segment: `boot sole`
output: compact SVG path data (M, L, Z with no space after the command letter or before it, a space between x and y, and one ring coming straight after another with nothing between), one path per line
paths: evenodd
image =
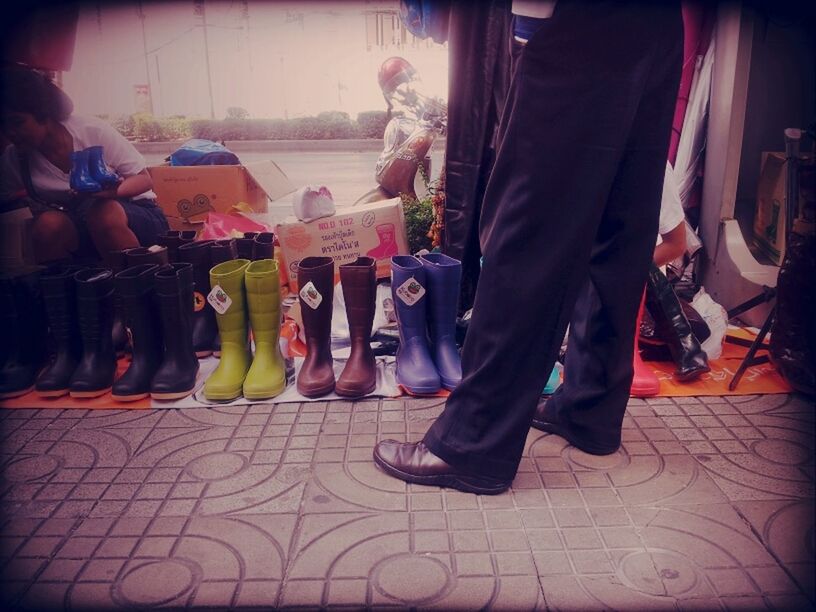
M678 381L683 382L690 382L695 380L699 378L702 374L710 372L712 368L709 367L705 368L697 369L685 375L681 376L675 373L674 375Z
M213 352L211 351L199 351L195 353L197 358L201 359L209 356L213 354Z
M347 397L352 398L361 397L369 394L373 392L376 388L376 380L370 387L365 390L361 391L352 389L344 388L339 385L335 385L335 393L342 397Z
M305 391L298 388L297 390L299 394L305 397L310 398L315 398L324 396L329 394L336 390L336 384L332 384L331 386L328 386L322 389L311 390Z
M30 387L25 389L14 391L0 393L0 399L10 399L22 396L35 389L33 385Z
M244 398L251 400L258 400L271 399L278 396L286 390L286 382L279 387L276 387L270 391L266 392L262 394L248 393L244 390Z
M161 400L174 400L181 399L188 396L192 394L195 388L190 389L185 391L171 392L167 393L150 393L150 397L154 399Z
M397 385L409 395L416 396L434 396L444 388L442 386L434 388L429 387L425 388L412 388L400 383Z
M112 397L115 401L124 402L131 402L146 398L150 395L146 392L138 394L130 395L117 395L112 393Z
M53 390L39 390L35 389L35 393L40 397L45 398L58 398L67 395L70 389L66 388L65 389Z
M644 388L630 387L630 397L642 398L645 397L653 397L658 395L660 391L659 389L649 388L648 389Z
M86 391L70 391L69 393L72 398L92 398L99 397L111 391L111 387L102 390Z
M509 489L511 483L500 483L490 486L475 483L473 479L466 476L449 474L420 476L404 472L387 463L374 453L373 457L376 464L386 473L401 480L427 486L434 486L450 488L470 493L488 495L495 495L500 494Z

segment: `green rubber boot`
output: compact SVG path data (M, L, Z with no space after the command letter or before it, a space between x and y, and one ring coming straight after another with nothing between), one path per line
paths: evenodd
M286 387L285 365L279 344L281 317L280 284L278 262L269 258L252 262L245 270L246 292L251 325L255 346L254 358L243 385L243 394L245 398L255 400L266 399L279 395Z
M210 284L213 289L218 285L221 289L221 300L216 296L217 302L228 305L223 313L215 306L217 323L221 339L221 352L219 365L205 382L204 394L207 399L220 401L235 399L241 395L244 380L250 367L252 356L247 342L248 328L245 283L245 271L250 262L245 259L236 259L218 264L210 270Z

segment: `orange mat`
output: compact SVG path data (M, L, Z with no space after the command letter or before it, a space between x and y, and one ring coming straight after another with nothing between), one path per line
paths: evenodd
M725 396L790 393L792 389L782 377L771 363L749 366L734 391L729 391L728 386L748 350L747 347L725 342L721 358L710 361L711 371L696 381L688 383L682 383L674 379L673 374L675 367L674 362L647 362L659 378L661 386L659 396L664 397L693 396ZM753 341L757 334L749 330L730 327L728 331L729 335ZM767 355L767 350L759 349L757 356Z

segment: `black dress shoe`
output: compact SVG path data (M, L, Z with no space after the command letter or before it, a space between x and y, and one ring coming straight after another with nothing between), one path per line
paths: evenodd
M548 409L549 401L540 399L532 423L532 427L541 431L557 435L565 439L573 446L589 454L596 455L606 455L613 454L620 448L619 444L614 446L604 445L577 434L570 423L558 418L554 410Z
M432 453L422 442L406 443L390 440L383 440L376 445L373 454L374 462L388 474L404 481L431 486L447 487L470 493L494 495L501 493L509 488L512 481L504 481L483 477L474 476L462 473Z

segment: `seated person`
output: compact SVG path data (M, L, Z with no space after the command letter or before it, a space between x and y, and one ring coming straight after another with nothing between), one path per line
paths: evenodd
M154 245L158 235L168 230L168 222L156 203L150 176L143 158L131 143L104 121L72 115L73 103L63 91L42 74L20 66L0 69L0 131L10 143L0 155L0 209L21 198L30 206L34 219L30 227L30 239L38 264L75 259L100 258L109 265L114 261L112 253L129 248ZM92 193L76 193L70 187L69 178L72 167L71 153L101 144L106 164L122 178L118 185Z

